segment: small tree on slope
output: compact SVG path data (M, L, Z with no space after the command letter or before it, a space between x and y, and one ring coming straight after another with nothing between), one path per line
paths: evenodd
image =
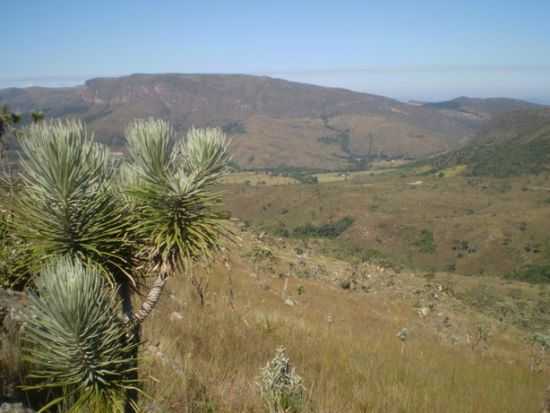
M85 284L77 289L57 287L64 283L84 277L102 277L101 289L108 287L120 295L126 337L135 337L120 353L115 352L118 362L109 361L109 370L125 384L116 388L128 390L128 357L135 358L136 327L147 318L158 301L168 277L185 272L193 261L211 257L216 253L225 234L223 216L218 209L222 196L212 188L224 173L228 158L228 144L219 129L190 130L184 139L177 140L169 123L159 120L141 120L131 123L126 132L129 148L129 159L116 167L106 148L95 142L81 122L67 121L46 121L30 126L22 143L21 181L22 188L13 206L13 231L22 239L27 250L22 255L21 274L36 274L46 266L37 282L39 296L31 304L35 310L44 306L56 306L55 310L29 323L29 337L57 338L56 354L62 353L65 345L68 352L89 347L86 339L104 337L109 346L118 346L119 334L105 331L110 323L90 322L89 327L73 338L58 332L59 324L53 316L68 313L79 314L70 306L83 305L96 310L98 293ZM81 395L96 394L109 379L105 376L90 374L86 386L73 388L70 398L65 397L64 403L77 399L81 411L93 411L94 407L81 405L90 398ZM38 386L61 389L67 394L67 380L57 371L45 369L34 379L40 379ZM155 276L154 281L140 308L134 312L131 303L131 292L137 290L145 276ZM47 341L31 340L36 344L27 346L26 352L35 363L48 357ZM76 370L85 368L84 357L73 357L64 368ZM72 328L83 328L83 320L73 320ZM102 306L118 311L112 300ZM80 290L79 301L65 296L74 294ZM99 368L105 368L104 361L97 359Z

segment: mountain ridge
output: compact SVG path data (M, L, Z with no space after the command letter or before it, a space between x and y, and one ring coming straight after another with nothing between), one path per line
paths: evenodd
M94 78L74 87L50 88L37 87L0 89L0 104L8 104L15 111L43 110L47 117L77 117L83 119L96 134L98 139L124 151L124 129L133 119L153 116L169 120L178 132L193 127L222 127L233 138L235 159L244 168L270 168L282 166L322 169L346 169L355 168L366 160L381 158L419 158L459 147L474 137L486 119L424 105L415 106L382 96L339 88L326 87L268 77L236 74L168 74L136 74L120 77Z

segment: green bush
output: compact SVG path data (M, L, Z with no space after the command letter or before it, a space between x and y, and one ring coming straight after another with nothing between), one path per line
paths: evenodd
M319 226L316 226L310 223L295 228L292 234L296 237L304 238L308 237L325 238L335 238L339 236L350 227L354 223L354 219L348 216L342 218L334 223L328 224L323 224Z
M246 129L244 124L240 121L234 121L226 123L222 126L222 130L225 134L230 135L244 134L246 133Z
M417 241L415 241L414 245L419 248L419 251L426 254L433 254L436 249L433 233L431 230L423 229L420 234L420 236Z
M533 283L550 283L550 264L532 264L520 269L516 270L505 275L506 278Z

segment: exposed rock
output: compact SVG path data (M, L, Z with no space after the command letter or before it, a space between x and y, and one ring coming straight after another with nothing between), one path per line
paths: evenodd
M0 332L12 326L12 325L21 323L23 316L23 309L26 302L26 295L22 293L17 292L0 288Z
M35 411L31 409L27 408L21 403L2 403L0 406L0 413L34 413Z
M183 319L183 315L180 313L175 311L171 313L169 317L170 321L174 322L175 321L181 320Z
M403 342L405 342L407 339L409 335L409 332L407 328L403 328L395 335Z
M417 312L420 317L425 317L430 313L430 309L427 307L421 307Z
M289 306L293 306L297 303L290 298L286 298L288 299L285 299L284 303Z

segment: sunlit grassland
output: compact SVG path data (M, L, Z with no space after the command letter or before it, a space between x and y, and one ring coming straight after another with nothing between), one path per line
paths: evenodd
M167 411L190 412L264 412L255 383L260 368L271 358L276 347L285 346L293 363L307 385L309 411L322 412L535 412L539 408L547 374L529 372L526 346L514 335L496 340L489 352L481 352L466 346L451 346L442 342L421 327L414 328L404 344L395 335L410 319L410 309L398 302L389 302L377 297L349 294L318 281L289 279L286 286L297 302L295 306L286 305L281 295L285 287L284 281L267 273L255 273L243 259L236 257L230 272L220 265L210 276L211 283L206 307L200 306L189 284L182 280L171 284L170 298L164 301L155 316L154 322L147 324L145 335L147 351L142 355L146 361L141 376L146 384L146 391ZM295 295L299 284L305 290L302 296ZM182 316L168 321L175 310Z

